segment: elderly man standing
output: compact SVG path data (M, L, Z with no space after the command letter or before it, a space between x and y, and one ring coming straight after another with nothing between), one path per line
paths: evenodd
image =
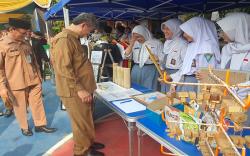
M95 133L93 120L92 113L92 93L96 90L96 85L93 73L92 65L88 59L88 56L84 52L82 47L80 43L80 38L88 35L94 28L96 21L95 15L91 14L83 13L74 18L71 25L67 27L60 33L55 37L52 43L52 63L55 70L56 85L57 93L60 97L63 103L70 118L71 122L73 135L73 139L75 143L74 150L74 155L85 156L101 156L105 155L101 152L97 151L97 149L104 148L104 145L99 143L94 143Z
M22 134L26 136L31 136L33 134L28 125L27 118L27 102L31 110L35 126L35 131L39 132L51 133L57 130L55 129L46 127L47 123L43 104L42 97L42 91L41 78L38 66L31 47L24 39L28 30L29 30L31 26L29 22L19 19L9 19L10 28L7 36L3 38L0 42L0 96L6 100L4 101L13 105L15 115L18 121L21 128Z

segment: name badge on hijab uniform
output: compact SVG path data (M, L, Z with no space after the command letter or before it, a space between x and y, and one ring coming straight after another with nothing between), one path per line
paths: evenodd
M173 65L176 65L176 60L175 59L171 59L171 62L169 62Z

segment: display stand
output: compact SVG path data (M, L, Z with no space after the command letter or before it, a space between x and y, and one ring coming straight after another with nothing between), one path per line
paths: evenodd
M104 81L104 80L109 78L110 77L106 77L102 74L104 74L104 68L109 66L106 64L105 64L108 57L109 57L112 63L114 63L114 61L113 57L111 53L111 49L107 47L102 50L94 51L91 52L91 62L93 66L95 78L96 82L100 82ZM111 67L112 69L112 64Z

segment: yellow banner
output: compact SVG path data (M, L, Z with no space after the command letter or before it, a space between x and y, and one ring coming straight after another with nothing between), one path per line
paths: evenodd
M49 8L51 3L51 0L33 0L37 5L43 8Z
M34 2L39 6L43 8L49 8L51 1L52 0L1 0L0 3L0 13L4 13L14 11L22 8L32 3L33 2Z
M23 16L25 14L0 14L0 23L8 23L9 18L19 18Z
M18 9L22 8L28 5L34 1L30 0L1 0L0 3L0 13L2 13L14 11Z

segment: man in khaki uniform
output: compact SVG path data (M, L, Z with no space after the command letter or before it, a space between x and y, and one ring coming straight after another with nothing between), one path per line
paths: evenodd
M39 72L39 68L37 64L33 53L30 45L24 39L26 33L30 28L30 23L19 19L9 19L10 28L7 36L3 38L0 42L0 96L4 99L6 103L9 103L13 105L15 115L19 123L23 135L28 136L34 135L29 128L27 120L27 102L31 109L32 114L35 126L35 132L41 132L52 133L57 129L46 127L47 123L44 109L42 99L42 94L41 77Z
M85 13L80 15L73 19L72 24L66 28L60 33L54 37L52 44L52 63L55 70L56 86L58 97L59 95L63 103L70 118L73 134L73 138L75 143L74 150L74 155L101 156L105 154L96 150L104 147L101 143L94 143L95 134L94 131L94 125L92 115L92 93L96 90L96 85L93 73L92 65L88 59L88 56L84 52L82 47L80 43L80 38L88 35L93 29L95 25L96 19L94 15Z
M6 117L10 117L13 113L13 106L9 103L7 103L9 102L4 99L6 98L2 98L2 100L6 109L5 113L2 113L0 116L3 115ZM0 31L0 40L1 42L6 35L7 37L8 31L7 30L4 30Z

